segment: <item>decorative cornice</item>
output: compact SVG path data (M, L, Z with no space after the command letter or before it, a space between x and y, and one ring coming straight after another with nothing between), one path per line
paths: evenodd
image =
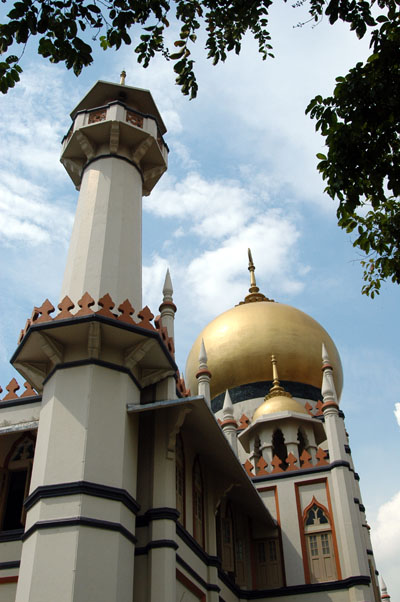
M0 562L0 570L7 570L17 568L21 567L20 566L20 560L16 560L14 561L10 561Z
M152 549L169 548L175 550L179 549L179 545L173 540L163 539L158 540L154 540L149 542L146 546L138 547L135 550L135 556L145 555Z
M147 526L151 522L157 520L171 520L177 523L180 513L176 508L164 507L157 508L153 508L148 510L142 515L137 516L136 521L136 525L138 528Z
M34 533L39 530L43 530L75 526L82 526L104 530L113 531L119 533L134 545L138 542L134 534L132 533L121 524L116 522L107 521L81 516L79 517L63 518L62 519L38 521L25 531L22 537L22 541L26 540Z
M112 370L126 374L138 388L140 391L142 387L130 370L125 366L118 364L94 358L85 359L61 363L56 365L49 373L43 381L43 387L58 370L62 370L72 368L83 366L92 365L98 366Z
M310 594L318 592L332 591L352 588L361 585L369 585L371 581L370 577L362 575L350 577L344 580L332 581L319 583L288 586L273 589L255 590L244 590L238 587L227 574L219 569L219 577L224 584L241 600L252 600L270 598L295 596L303 594Z
M25 530L21 529L17 529L15 530L9 530L1 531L0 534L0 544L6 542L22 540L23 535Z
M136 515L140 508L138 503L127 491L123 489L101 484L87 481L75 481L77 482L62 483L50 485L39 486L25 499L24 504L26 510L30 510L34 505L42 499L46 499L81 494L99 498L108 499L122 503L127 508Z

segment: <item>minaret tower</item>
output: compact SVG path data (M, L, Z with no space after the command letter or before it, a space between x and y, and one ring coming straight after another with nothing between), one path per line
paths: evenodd
M151 324L152 315L148 308L141 309L141 229L142 195L148 195L167 167L167 148L162 137L166 130L150 92L125 86L123 77L120 85L99 81L71 113L73 123L63 142L61 160L80 193L61 294L60 313L53 318L43 308L52 306L47 301L28 324L12 359L14 365L43 396L30 490L25 506L27 513L16 602L80 602L92 600L99 602L132 602L136 516L139 506L136 500L138 457L138 415L127 415L127 403L141 404L143 390L156 399L165 399L165 383L177 370L173 357L159 333Z
M61 293L61 299L67 294L75 304L87 291L95 300L110 292L117 306L128 298L137 310L141 309L142 262L141 251L142 195L148 195L167 167L168 150L162 137L166 130L160 115L149 91L100 81L96 83L83 99L71 113L72 125L64 139L61 160L72 180L80 192Z

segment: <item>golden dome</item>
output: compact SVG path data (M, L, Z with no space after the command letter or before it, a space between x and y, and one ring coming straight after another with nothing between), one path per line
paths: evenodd
M252 422L263 416L279 412L287 411L305 414L309 415L308 414L303 405L292 397L288 397L281 395L268 399L267 399L256 409L252 418Z
M274 302L257 300L257 302L247 302L230 309L217 317L205 327L196 340L189 354L186 366L186 382L194 395L197 391L196 374L198 367L201 340L204 340L208 360L207 364L212 376L210 384L212 399L229 389L252 383L272 380L271 354L275 355L279 363L281 381L288 381L321 388L322 378L321 366L322 342L326 346L334 372L334 378L338 399L341 393L343 380L341 361L334 343L323 327L311 317L294 307Z

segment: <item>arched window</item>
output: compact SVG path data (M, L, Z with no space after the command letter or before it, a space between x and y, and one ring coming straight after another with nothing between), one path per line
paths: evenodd
M28 494L35 446L35 439L29 434L25 434L13 444L6 459L2 473L1 494L1 530L10 530L23 529L25 522L25 512L23 503Z
M333 545L333 541L329 514L327 510L313 498L312 502L306 509L304 515L304 527L310 575L310 579L312 583L331 581L337 579L337 572L335 555Z
M204 548L204 501L203 480L199 461L196 457L193 468L193 477L192 481L193 489L193 535L196 541Z
M308 444L303 432L299 427L297 435L298 445L298 453L300 457L303 452L305 450L306 450Z
M176 507L180 514L178 521L179 520L185 527L185 471L184 450L182 437L179 433L176 438Z
M283 433L279 428L273 433L272 444L272 455L274 456L276 455L281 461L281 469L286 470L288 466L286 461L287 455L288 455Z

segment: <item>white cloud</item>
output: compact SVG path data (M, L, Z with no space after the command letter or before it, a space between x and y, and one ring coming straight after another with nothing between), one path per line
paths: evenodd
M394 413L398 424L400 427L400 403L396 403Z
M39 185L29 185L28 181L15 175L0 170L0 233L4 243L16 241L27 244L39 244L48 243L53 240L66 244L71 230L73 217L72 212L58 203L49 203L44 199L45 192Z
M400 590L400 574L398 568L398 561L400 553L400 490L388 501L382 505L379 509L376 520L372 525L371 536L378 568L384 579L387 585L389 594Z

